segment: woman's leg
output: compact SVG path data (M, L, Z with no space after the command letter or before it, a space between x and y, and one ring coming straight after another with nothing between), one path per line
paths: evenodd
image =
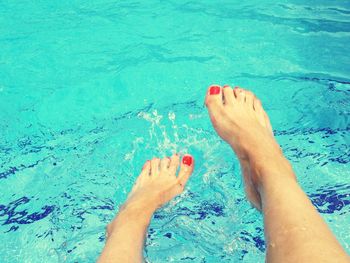
M268 116L263 109L260 101L250 92L240 88L233 89L228 86L210 86L205 101L214 127L221 138L228 142L238 156L242 169L247 197L256 208L262 211L264 216L265 234L267 245L267 262L349 262L349 258L339 244L325 223L298 184L291 166L284 156L274 137Z
M136 262L138 263L143 261L143 247L145 240L147 229L153 215L156 210L182 192L193 170L194 164L192 156L186 154L182 159L181 166L178 155L174 155L170 158L165 158L161 160L157 158L146 162L127 200L113 221L108 225L107 230L108 235L105 247L100 257L98 262L103 263L123 263ZM176 174L177 169L180 164L180 170L178 176Z

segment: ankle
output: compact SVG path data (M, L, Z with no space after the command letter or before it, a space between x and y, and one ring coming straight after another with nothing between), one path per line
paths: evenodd
M158 207L157 205L156 198L152 195L146 195L144 196L138 196L129 198L120 208L120 213L122 213L132 215L136 214L137 215L144 215L146 216L151 215L156 211Z
M126 203L120 207L119 211L116 216L107 227L107 231L109 236L113 233L115 229L118 229L118 225L124 225L122 226L130 225L134 226L138 225L143 226L148 226L154 213L156 209L155 207L142 205L141 203L132 202L130 203Z
M296 182L296 178L291 165L287 159L282 155L277 155L272 158L267 156L258 160L250 160L251 170L253 174L255 174L253 181L257 189L260 194L268 186L277 184L279 181L290 180Z

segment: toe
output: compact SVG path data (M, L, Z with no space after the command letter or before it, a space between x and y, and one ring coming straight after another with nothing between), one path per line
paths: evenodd
M140 184L140 183L144 182L145 179L149 178L151 169L151 163L148 159L143 166L142 169L142 170L139 176L136 181L136 184Z
M257 98L255 96L253 104L254 108L255 111L259 113L262 111L262 106L261 101Z
M160 167L161 171L166 171L169 167L170 162L170 158L168 157L163 158L160 162Z
M265 118L265 124L266 126L269 130L272 135L274 134L272 126L269 118L266 112L263 110L264 120Z
M178 168L180 159L178 155L176 154L174 154L170 159L169 170L170 174L175 176L177 169Z
M254 97L255 97L253 93L250 91L245 90L245 94L246 94L245 98L245 102L250 106L253 108Z
M245 100L245 94L244 90L238 87L235 87L234 92L236 99L239 102L244 102Z
M160 163L160 159L158 158L153 158L151 161L151 176L157 176L159 175Z
M143 174L148 175L150 175L151 167L151 161L147 160L143 166L142 168L141 175Z
M212 108L221 107L223 106L222 91L222 90L221 86L217 85L213 85L209 87L209 88L206 96L205 103L208 108Z
M194 165L194 160L192 156L187 154L183 156L182 161L180 166L180 170L178 176L179 181L182 187L184 187L186 184L193 171Z
M253 106L254 110L256 113L256 115L259 121L262 126L267 127L265 120L264 112L262 107L261 102L259 99L255 98L254 98L253 102Z
M214 127L217 120L218 116L220 116L224 106L223 104L222 95L222 89L220 86L214 85L209 88L206 96L205 103L207 107L211 121L214 125Z
M223 96L224 104L227 106L232 106L234 102L235 97L233 91L231 87L227 85L226 84L223 88Z
M273 130L271 124L271 123L267 114L263 108L262 105L261 101L258 98L254 97L253 106L254 104L254 109L257 114L259 121L263 126L268 128L271 134L273 134Z

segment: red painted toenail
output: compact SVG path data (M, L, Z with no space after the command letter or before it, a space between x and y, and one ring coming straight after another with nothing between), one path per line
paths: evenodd
M215 95L220 93L220 86L211 86L209 90L209 94L211 95Z
M224 85L223 88L229 88L231 86L227 85Z
M184 156L182 160L183 164L190 166L192 165L193 160L192 156Z
M239 89L240 87L239 86L235 86L234 89Z

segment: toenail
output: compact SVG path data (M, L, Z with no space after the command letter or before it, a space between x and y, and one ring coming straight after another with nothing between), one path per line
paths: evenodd
M223 88L229 88L231 86L227 85L224 85Z
M209 90L209 94L211 95L215 95L220 93L220 86L211 86Z
M184 156L182 161L183 163L184 164L188 166L191 166L193 161L193 160L192 156Z

